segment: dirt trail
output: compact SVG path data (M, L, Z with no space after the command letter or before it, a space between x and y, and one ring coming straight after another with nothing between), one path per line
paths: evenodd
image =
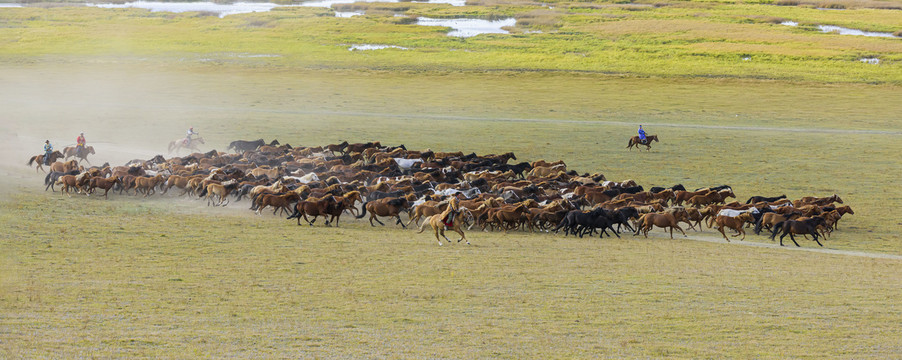
M728 243L721 238L715 237L704 236L687 233L688 237L683 237L678 234L674 235L674 240L688 240L733 245L777 249L788 251L800 251L827 254L849 256L863 257L877 259L881 259L902 260L902 255L897 255L857 251L845 250L840 250L817 247L797 247L789 240L785 239L784 244L790 244L787 246L780 246L778 242L770 243L763 243L751 241L742 241L734 240ZM669 239L669 233L649 233L650 236ZM817 245L813 241L807 241L812 244ZM805 242L799 244L805 246Z

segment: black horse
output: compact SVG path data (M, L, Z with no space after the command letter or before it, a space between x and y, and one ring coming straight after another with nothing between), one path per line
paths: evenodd
M819 246L823 246L818 239L819 235L817 231L817 226L825 224L825 219L821 217L814 217L804 220L788 220L775 224L771 238L772 242L778 232L782 231L780 238L780 245L783 246L783 238L787 235L789 235L794 244L798 247L800 246L794 238L793 234L799 234L803 235L808 234L812 235L813 239Z
M788 197L784 194L776 197L753 196L747 200L746 204L752 204L760 202L773 202L778 200L787 198Z
M231 142L227 149L227 150L234 149L236 152L251 151L255 150L261 146L267 145L262 138L257 140L252 141L242 140L238 140ZM268 145L273 146L277 146L281 144L275 139Z

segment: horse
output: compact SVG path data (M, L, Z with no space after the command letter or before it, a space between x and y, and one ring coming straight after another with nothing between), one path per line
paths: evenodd
M64 172L69 172L67 171L75 170L80 168L76 160L68 160L70 161L62 162L58 161L51 164L50 169L51 171Z
M230 143L226 150L234 149L237 152L248 151L252 151L265 144L265 142L262 138L254 141L237 140Z
M289 213L289 209L291 208L291 203L300 199L300 195L294 192L289 192L285 194L266 194L262 195L259 201L259 204L256 210L257 215L261 215L262 210L268 206L272 206L274 210L273 214L276 215L277 212L282 212Z
M659 142L657 135L650 135L646 136L646 139L644 143L640 141L640 139L638 135L631 137L628 144L627 149L631 150L633 146L634 146L641 151L641 149L639 149L639 145L644 145L647 147L647 151L650 151L651 146L650 145L652 140L656 142Z
M420 227L418 234L424 231L427 223L432 227L435 237L441 247L443 245L438 235L442 235L450 245L451 241L445 235L446 224L439 215L428 216ZM465 238L465 234L461 228L463 224L473 220L473 214L468 208L460 208L459 216L455 216L450 227L447 228L461 235L461 237L458 241L466 240L466 244L470 245L469 241Z
M117 176L114 176L110 178L95 177L90 179L88 191L92 191L96 188L100 188L105 190L104 197L108 200L108 193L115 183L116 184L122 185L121 179Z
M45 178L45 190L50 189L55 192L54 186L60 177L66 175L79 175L80 171L76 169L68 172L55 172L51 171Z
M80 149L74 146L68 146L63 149L64 160L68 160L69 157L75 157L80 159L79 162L86 161L90 164L90 160L87 160L87 156L91 154L95 154L94 146L86 146Z
M152 177L135 177L134 181L136 192L136 194L143 192L145 197L146 197L154 193L157 186L165 181L165 180L162 174L158 174Z
M208 201L208 206L212 205L215 206L225 206L229 203L226 198L229 194L232 191L239 186L237 181L232 180L221 184L212 183L207 185L206 190L206 194ZM219 197L219 204L214 204L216 195Z
M330 144L324 147L326 148L324 149L330 151L333 155L338 154L344 154L344 150L348 147L349 143L346 141L341 142L343 143L337 144Z
M689 237L685 233L679 226L677 216L685 215L686 214L685 210L674 213L649 213L641 216L638 221L638 226L634 235L638 235L641 231L646 238L649 231L655 226L663 228L670 228L670 236L673 240L673 229L677 228L685 237Z
M369 219L371 226L375 226L372 221L374 220L384 226L385 224L380 221L377 216L393 217L397 218L397 224L401 224L402 228L406 228L400 217L401 212L409 208L409 202L405 197L392 198L391 197L373 201L368 201L363 204L363 209L360 215L356 216L357 220L364 217L369 210L370 214L370 219Z
M743 241L746 236L744 229L744 224L754 220L750 212L744 212L736 216L718 215L715 219L715 223L718 227L717 229L723 236L727 242L730 242L724 231L724 227L730 228L737 232L736 236L742 235L741 241Z
M178 154L178 151L184 148L189 150L200 151L196 144L205 144L204 137L198 137L193 139L188 144L186 138L181 138L171 141L168 146L168 150L170 154L174 151Z
M301 225L300 221L302 216L306 220L311 227L319 215L322 216L326 219L325 224L329 226L329 216L332 216L332 210L341 206L332 194L322 199L310 198L298 201L294 208L294 212L287 219L297 218L297 225ZM312 221L307 218L308 215L313 217Z
M795 245L800 248L800 246L795 240L793 234L811 234L815 242L822 247L823 246L818 239L819 235L816 226L825 224L825 219L820 217L813 217L805 220L787 220L775 225L770 239L773 241L777 233L782 231L780 238L780 246L783 246L783 238L788 234Z
M60 193L63 194L64 193L71 198L70 189L73 188L78 192L82 192L88 195L88 192L84 190L84 184L81 183L83 179L82 175L63 175L58 178L56 182L57 185L61 185L61 189Z
M45 154L40 154L42 155L37 155L30 158L26 165L30 167L34 163L36 162L36 173L39 169L42 171L47 172L44 170L42 165L45 163ZM63 157L63 154L59 151L54 151L50 154L49 159L46 163L50 164L54 163L58 159Z

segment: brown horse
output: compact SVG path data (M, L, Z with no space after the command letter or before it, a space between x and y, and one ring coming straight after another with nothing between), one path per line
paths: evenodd
M654 227L670 228L670 236L673 240L673 229L677 228L685 237L689 236L679 227L677 218L686 214L685 210L681 211L677 211L673 213L651 213L642 215L639 219L636 233L633 235L638 235L641 231L647 239L648 232Z
M340 206L333 195L330 195L322 199L314 198L308 198L305 200L300 200L295 206L294 213L287 218L288 219L297 218L297 224L301 225L300 221L302 217L306 220L311 227L319 216L323 216L326 220L325 224L329 226L329 219L334 209ZM311 220L307 218L308 215L314 218Z
M348 146L349 145L347 141L343 141L342 143L338 144L330 144L324 147L326 148L324 149L330 151L333 155L338 154L344 154L344 151Z
M136 193L144 192L144 198L154 193L157 186L165 181L165 180L162 174L158 174L152 177L136 177L134 181L135 181L135 185Z
M45 154L40 154L42 155L37 155L30 158L26 165L30 167L32 163L36 163L36 172L38 170L45 171L42 166L45 162ZM50 155L48 163L50 164L54 163L58 159L62 158L63 154L59 151L53 151Z
M84 188L84 184L85 174L78 175L65 175L61 176L56 180L56 184L61 186L61 194L65 193L65 194L71 198L71 194L69 192L70 189L75 189L75 191L87 194L87 192Z
M444 207L439 208L440 204L446 207L448 203L441 203L437 201L432 201L430 200L418 205L412 209L412 213L407 224L408 227L411 223L415 223L418 227L420 225L419 221L423 218L439 214L444 211Z
M634 145L637 149L642 150L638 147L641 145L645 145L647 147L647 151L650 151L651 146L650 145L652 141L659 142L657 135L647 135L644 143L640 141L640 139L638 135L631 137L627 147L630 151Z
M443 245L439 237L440 234L448 243L452 243L445 234L446 225L439 213L438 214L427 217L424 222L420 227L418 233L422 233L425 229L425 228L428 223L432 228L435 236L440 246ZM453 217L452 224L448 229L458 233L462 236L458 241L466 240L466 244L471 245L466 237L461 227L468 221L473 222L473 215L469 209L461 207L458 216Z
M207 185L206 190L207 197L208 201L208 206L212 205L215 206L224 206L228 205L227 196L239 185L237 181L232 180L221 184L212 183ZM218 204L214 204L216 195L220 198Z
M68 160L68 158L73 157L80 159L79 162L86 161L90 164L90 161L87 160L87 156L91 154L95 154L95 150L94 150L93 146L86 146L80 151L78 151L77 147L73 146L69 146L64 148L62 153L64 154L64 160Z
M732 229L737 232L736 236L742 235L741 241L745 239L746 234L744 230L744 223L754 221L753 216L748 212L744 212L739 215L734 217L720 215L715 218L715 223L718 227L717 229L724 237L727 242L729 242L729 238L725 235L724 228L726 227Z
M170 154L174 151L178 154L178 151L183 148L200 152L199 147L198 149L197 144L205 144L204 137L198 137L191 140L190 143L186 143L186 138L181 138L171 141L168 146L168 150Z
M259 215L261 215L262 210L268 206L272 206L274 210L273 214L276 215L277 212L281 212L290 213L291 203L299 200L300 196L294 192L290 192L283 194L263 194L259 201L259 205L255 212Z
M367 202L363 204L363 211L356 218L360 219L364 217L369 210L370 214L370 220L371 226L375 226L372 221L374 220L384 226L385 224L380 221L376 216L392 217L397 218L397 224L401 224L402 228L406 228L400 217L400 213L408 209L409 207L409 203L407 199L403 197L398 198L385 198Z
M105 189L104 197L108 200L108 193L111 188L116 184L122 185L121 180L118 176L114 176L110 178L94 177L89 182L88 191L92 191L96 188Z

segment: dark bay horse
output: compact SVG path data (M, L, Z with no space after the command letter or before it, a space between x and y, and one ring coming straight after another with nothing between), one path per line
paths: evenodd
M640 141L639 136L637 135L631 137L627 147L630 151L634 145L638 150L640 145L644 145L647 147L647 151L649 151L651 147L650 145L652 141L659 142L657 135L647 135L644 143Z

